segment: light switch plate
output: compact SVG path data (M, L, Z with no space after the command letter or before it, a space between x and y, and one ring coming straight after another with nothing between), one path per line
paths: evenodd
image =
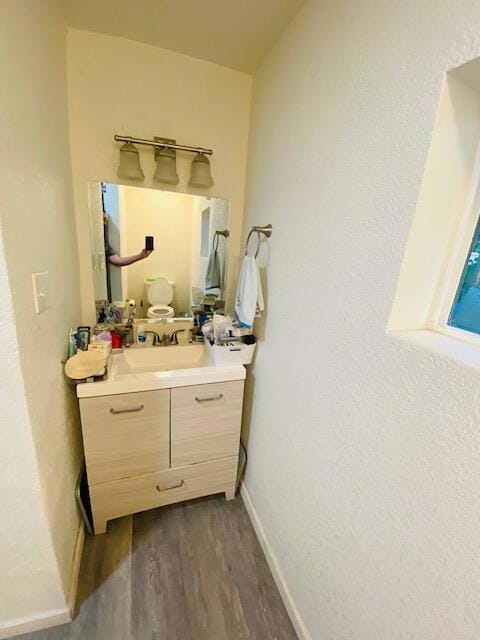
M39 314L46 310L50 307L49 285L48 272L38 272L32 274L35 309L36 313Z

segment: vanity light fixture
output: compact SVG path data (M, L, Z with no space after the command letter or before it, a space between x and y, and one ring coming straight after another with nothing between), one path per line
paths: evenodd
M134 145L138 144L154 147L157 166L153 179L157 182L175 185L179 182L176 166L176 150L184 151L196 154L192 162L189 186L199 188L210 188L214 184L211 172L208 156L213 154L213 150L205 148L177 144L175 140L157 137L152 140L115 135L113 140L126 143L120 148L120 165L118 171L118 177L136 180L144 180L144 175L140 165L138 151Z
M135 180L144 180L145 176L140 164L139 153L138 149L130 142L126 142L120 149L120 161L117 174L120 178Z
M206 155L202 153L198 153L196 157L193 159L191 167L191 174L189 184L189 186L200 188L210 188L214 184L210 168L210 163Z
M176 151L167 147L155 147L156 169L153 179L156 182L174 185L178 184L179 178L176 168ZM175 144L176 140L166 139L162 139L155 137L154 142L158 141Z

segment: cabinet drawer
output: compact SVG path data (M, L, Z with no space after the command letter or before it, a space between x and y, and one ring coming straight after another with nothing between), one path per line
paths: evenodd
M171 466L175 467L238 455L243 397L243 380L224 383L202 385L172 389L171 404Z
M227 491L233 492L236 480L238 457L159 472L95 485L90 487L90 494L96 530L99 527L103 528L106 521L114 518L180 501Z
M165 390L154 391L81 399L80 405L88 481L90 485L169 468L169 448L170 390Z

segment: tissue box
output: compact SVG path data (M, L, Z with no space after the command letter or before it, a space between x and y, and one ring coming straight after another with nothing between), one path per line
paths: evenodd
M103 354L106 358L110 355L112 348L112 343L105 341L96 341L88 345L88 351L91 351Z

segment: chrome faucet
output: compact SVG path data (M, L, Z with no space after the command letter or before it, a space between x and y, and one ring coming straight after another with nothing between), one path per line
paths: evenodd
M170 344L170 337L168 333L164 333L161 338L160 341L160 345L163 346L169 346Z
M157 346L157 343L162 340L161 339L159 335L154 331L150 330L148 330L144 332L146 336L148 334L152 334L153 336L152 346Z
M161 336L156 332L152 330L148 330L143 333L148 334L152 334L153 338L152 347L161 346L178 345L178 333L186 331L184 329L180 329L175 331L171 334L165 333Z
M172 333L170 339L170 344L174 344L178 345L178 333L185 332L185 329L179 329L173 332Z

